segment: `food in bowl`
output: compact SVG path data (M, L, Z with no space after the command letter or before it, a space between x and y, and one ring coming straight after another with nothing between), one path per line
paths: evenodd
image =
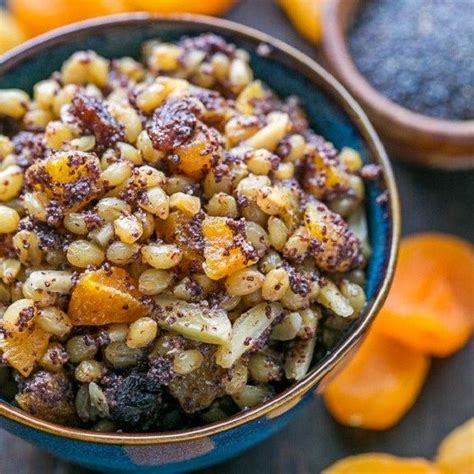
M259 80L254 80L248 54L214 35L206 34L170 44L152 40L144 45L143 63L130 58L108 60L91 51L73 53L58 72L35 85L32 98L20 90L0 90L1 135L0 140L0 270L2 393L26 411L45 420L102 431L167 431L213 422L259 404L303 378L312 364L322 358L365 306L364 268L370 255L364 209L364 180L378 177L376 165L363 166L359 154L350 148L339 150L312 130L296 98L280 99Z

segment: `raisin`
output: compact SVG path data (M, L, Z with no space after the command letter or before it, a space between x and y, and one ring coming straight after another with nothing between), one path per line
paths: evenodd
M227 372L216 364L214 355L215 349L211 345L201 344L199 348L204 357L202 365L197 369L187 375L175 377L170 383L168 388L172 396L178 399L183 409L186 413L192 413L201 410L210 406L215 399L224 395L224 391L221 382Z
M76 116L84 128L95 135L98 145L104 148L112 147L116 143L120 141L124 141L124 127L111 115L106 106L100 99L82 94L76 94L72 101L71 113Z
M168 101L156 111L151 120L147 125L147 130L154 148L161 151L168 152L181 145L192 137L198 121L197 116L202 110L200 102L195 99L189 98L187 99Z
M133 371L127 375L121 375L113 374L105 377L102 381L110 412L111 419L117 423L120 428L130 431L148 431L157 425L162 401L161 387L159 383L147 376L146 372Z

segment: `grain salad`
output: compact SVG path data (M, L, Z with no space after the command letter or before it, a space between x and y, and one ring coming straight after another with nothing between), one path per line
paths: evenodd
M364 207L364 180L378 175L373 166L364 167L359 152L349 148L339 150L312 130L296 98L279 99L263 82L254 78L248 53L210 33L170 43L151 41L144 45L142 63L128 57L109 61L92 51L75 52L54 75L34 85L32 96L18 89L0 91L0 395L35 416L48 421L100 431L167 431L214 422L264 402L305 376L311 365L322 358L365 306L364 269L370 256Z

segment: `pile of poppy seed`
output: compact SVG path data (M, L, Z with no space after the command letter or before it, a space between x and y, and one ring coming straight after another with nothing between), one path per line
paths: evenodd
M357 14L349 38L349 44L354 61L359 70L376 89L391 100L416 112L434 117L455 120L474 120L474 1L467 0L365 0Z

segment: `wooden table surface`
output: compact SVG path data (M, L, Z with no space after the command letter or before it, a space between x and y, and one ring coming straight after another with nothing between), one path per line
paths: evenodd
M439 442L445 434L474 414L474 385L472 375L474 371L474 342L453 357L442 360L433 360L429 377L416 404L395 429L379 433L346 428L337 425L327 413L321 400L316 400L302 412L282 431L265 442L232 460L203 472L209 474L225 472L229 474L248 474L265 472L290 474L317 473L336 460L347 455L371 451L380 451L407 456L433 456ZM431 230L449 232L474 241L473 221L474 185L474 171L446 172L416 168L398 163L393 163L401 195L403 208L403 234ZM62 462L42 452L36 448L0 430L0 473L5 474L86 474L91 472ZM271 34L293 45L310 55L315 56L315 50L296 35L273 0L242 0L227 17Z

